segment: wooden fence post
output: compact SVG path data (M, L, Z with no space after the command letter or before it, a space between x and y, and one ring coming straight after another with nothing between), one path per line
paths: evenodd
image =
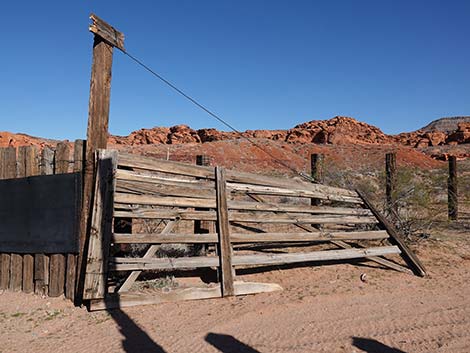
M232 264L232 246L230 240L230 231L227 202L226 185L225 172L223 168L217 167L215 168L216 180L216 195L217 217L218 251L220 267L221 291L223 296L231 296L235 295L234 286L234 270Z
M16 155L16 148L10 147L0 149L0 178L5 179L11 179L17 177ZM12 255L4 253L0 255L0 289L6 289L10 288L10 278L11 256Z
M386 171L386 204L387 210L392 217L392 220L398 211L396 201L396 184L397 180L396 157L396 153L392 152L386 154L386 163L385 167Z
M457 166L457 160L455 156L450 156L448 161L449 163L448 191L448 216L449 220L458 220L458 189Z
M315 181L319 183L323 183L324 181L324 155L315 153L310 155L310 162L311 176ZM316 206L321 205L321 200L317 199L311 199L311 204L312 206Z
M52 254L50 257L49 291L49 296L56 297L64 294L65 285L66 263L66 258L64 254ZM68 173L70 168L70 148L68 142L62 142L57 145L55 155L55 163L54 174L59 174Z
M37 151L35 146L27 146L22 148L21 148L24 152L20 153L24 158L20 161L25 164L21 168L22 170L24 166L24 174L26 177L30 176L34 176L39 174L39 167ZM22 288L23 292L28 293L33 292L34 288L34 256L31 254L23 254L23 265Z
M35 293L44 296L48 295L49 281L49 267L50 257L45 254L35 254L34 276L35 284ZM40 174L43 175L52 175L54 171L54 151L47 146L41 151Z
M10 283L9 288L13 291L21 291L22 287L23 260L21 254L12 253L10 261ZM26 176L25 166L25 162L26 154L25 145L18 148L16 168L16 172L15 178L22 178Z
M90 86L89 109L86 147L84 179L83 182L83 197L80 228L79 245L77 290L78 300L83 294L83 287L86 268L86 264L84 260L86 248L91 202L91 197L93 189L94 171L94 155L96 150L107 148L109 113L112 63L114 46L124 51L124 35L92 13L90 16L93 22L89 29L94 33L93 56Z

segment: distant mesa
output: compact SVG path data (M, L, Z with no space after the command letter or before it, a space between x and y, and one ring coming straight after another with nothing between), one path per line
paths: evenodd
M470 116L460 116L456 117L444 117L433 121L424 127L418 130L427 132L436 131L441 131L447 133L449 133L457 130L460 123L470 123Z

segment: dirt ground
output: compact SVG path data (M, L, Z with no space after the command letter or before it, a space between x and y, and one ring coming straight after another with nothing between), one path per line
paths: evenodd
M280 283L285 290L271 293L225 299L182 302L129 308L118 311L88 313L84 308L75 308L65 299L42 298L28 294L5 292L0 295L0 352L101 352L361 352L470 352L470 229L463 227L459 230L435 231L432 238L413 246L431 274L425 279L375 267L369 264L329 264L324 266L278 269L269 272L244 275L245 280ZM360 278L363 273L367 275L364 283Z

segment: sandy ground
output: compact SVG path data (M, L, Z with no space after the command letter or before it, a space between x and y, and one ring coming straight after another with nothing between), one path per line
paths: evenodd
M173 303L130 308L120 311L88 313L84 308L74 308L66 299L43 299L33 295L5 292L0 295L0 352L193 352L447 352L470 352L470 230L434 235L432 239L420 243L417 253L428 267L431 276L425 279L365 265L335 264L323 266L272 270L268 273L248 275L243 279L279 283L284 287L284 291L235 298ZM366 283L359 280L362 273L367 275Z

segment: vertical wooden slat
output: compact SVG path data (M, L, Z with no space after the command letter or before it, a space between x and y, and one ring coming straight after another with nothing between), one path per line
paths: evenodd
M221 287L223 296L234 296L234 270L232 264L232 247L230 241L230 232L228 212L227 202L226 185L225 172L223 168L217 167L215 168L216 180L216 194L217 216L217 231L219 239L218 246L219 251L218 252L220 261Z
M386 203L388 212L392 215L392 220L398 211L396 201L396 184L397 180L396 157L396 153L387 153L386 156Z
M214 232L214 222L209 221L196 220L194 223L194 234L205 234ZM205 155L196 155L196 165L205 166L210 166L210 158ZM195 248L196 253L206 253L207 249L207 244L202 244L198 245L194 245L194 250ZM202 209L196 208L195 211L206 210Z
M10 281L9 286L10 290L15 291L21 291L22 287L23 262L23 258L21 254L12 253L10 257ZM16 166L16 177L25 177L25 161L26 155L25 146L18 147L18 153Z
M457 160L455 156L450 156L448 161L449 165L448 189L448 216L449 220L458 220L458 189L457 166Z
M34 271L35 293L39 295L44 296L48 295L49 277L49 256L45 254L34 254ZM40 171L39 169L41 175L49 175L53 174L54 170L54 151L46 145L41 152Z
M311 154L310 159L310 165L311 175L312 179L319 183L323 183L324 181L324 158L323 154L319 154L315 153L316 154ZM316 206L321 205L321 200L317 199L311 199L311 205Z
M16 149L12 147L5 148L0 148L0 178L5 179L16 178L17 169L16 164ZM11 255L3 252L0 256L0 289L8 289L10 286L10 277Z
M29 293L33 292L34 288L34 255L30 254L23 254L23 270L22 287L24 292ZM34 176L39 174L39 165L38 160L37 151L36 147L32 146L27 146L24 150L24 172L26 177L30 176Z
M89 245L87 253L86 270L83 297L85 299L96 299L103 298L107 292L107 275L109 251L112 233L113 211L114 204L115 172L117 165L117 151L98 150L97 155L97 172L92 209Z
M56 297L64 294L65 284L66 259L64 254L54 254L50 256L49 292L49 296ZM55 174L68 173L70 168L70 148L68 142L65 142L57 144L55 156Z
M77 254L67 254L66 265L65 297L74 301L75 297L76 272L77 268ZM73 155L74 159L73 167L73 171L77 173L83 171L84 153L84 149L85 145L83 140L76 140L74 144L74 151Z

